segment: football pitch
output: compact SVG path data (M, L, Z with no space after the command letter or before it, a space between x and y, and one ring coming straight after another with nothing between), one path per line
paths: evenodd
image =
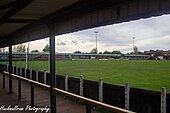
M152 60L154 61L148 60L109 60L105 61L95 60L70 60L66 61L57 61L56 63L56 67L57 73L64 75L64 74L68 74L70 76L79 78L82 74L86 80L87 79L97 81L101 78L102 78L104 82L112 84L120 85L124 85L127 82L129 82L132 88L133 87L155 90L159 91L161 87L166 87L167 91L170 92L170 61L158 61ZM44 70L48 70L48 66L49 62L47 61L29 61L29 67L33 69ZM23 61L15 61L14 60L13 65L25 67L25 62Z

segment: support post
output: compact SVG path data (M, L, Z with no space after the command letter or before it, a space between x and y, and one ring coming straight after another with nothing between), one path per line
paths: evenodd
M127 83L125 85L125 109L129 110L129 102L130 98L129 100L130 92L130 85L131 84Z
M9 72L9 65L7 65L7 72Z
M21 100L21 82L22 81L18 80L18 100ZM19 75L17 76L22 76L22 68L20 67L21 68L17 67L19 68L16 70L20 69L20 73L16 73ZM18 72L19 71L17 71L17 72Z
M91 108L90 104L87 103L86 106L86 113L91 113Z
M16 75L18 75L18 67L16 65Z
M46 77L47 79L46 75L47 73L45 69L44 74L44 84L47 84Z
M25 78L27 78L27 68L25 68Z
M32 69L30 69L30 78L32 81Z
M161 88L161 113L166 113L166 88L162 87L164 88Z
M21 82L22 81L18 80L18 100L21 100Z
M5 76L3 72L3 89L5 89Z
M14 69L15 70L13 65L12 68L12 73L14 73Z
M69 75L65 74L65 91L68 91L68 76Z
M21 74L21 70L19 66L18 68L18 76L22 75Z
M9 94L12 94L12 45L10 45L9 48Z
M83 96L83 79L84 79L82 74L80 77L80 96Z
M99 101L102 102L103 102L103 80L101 79L99 79Z
M56 113L56 95L54 91L53 92L53 88L54 88L56 84L56 81L55 68L56 70L55 65L55 35L53 35L53 30L55 29L51 26L49 26L50 32L50 103L51 113Z
M22 67L20 67L20 76L22 76Z
M38 81L38 70L36 70L36 81Z
M35 85L31 84L31 107L34 107L34 86Z

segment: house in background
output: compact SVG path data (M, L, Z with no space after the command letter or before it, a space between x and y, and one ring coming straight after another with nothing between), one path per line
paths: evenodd
M149 55L151 55L151 58L154 59L159 60L163 60L164 59L169 60L170 52L170 50L165 51L163 50L150 50L148 51L144 51L144 54Z

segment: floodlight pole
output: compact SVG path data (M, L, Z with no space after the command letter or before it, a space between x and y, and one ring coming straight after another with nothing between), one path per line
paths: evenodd
M96 31L94 32L96 36L96 54L98 52L97 45L97 34L100 32Z

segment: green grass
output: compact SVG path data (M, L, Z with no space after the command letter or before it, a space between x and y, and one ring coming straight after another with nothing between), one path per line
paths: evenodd
M137 61L127 60L108 61L88 60L77 60L73 61L59 61L57 62L57 66L56 68L58 73L63 74L67 74L71 76L78 77L80 77L80 75L85 75L83 76L87 79L98 81L100 79L98 78L103 78L104 82L105 82L113 84L123 85L127 82L129 82L130 83L132 87L144 88L145 89L160 90L161 87L166 87L168 92L170 92L170 61L148 61L150 60L145 61L141 61L135 60ZM48 62L46 61L30 61L29 64L31 68L36 69L43 70L47 70L48 68ZM19 62L13 62L14 65L21 66L25 67L25 62L17 61Z

